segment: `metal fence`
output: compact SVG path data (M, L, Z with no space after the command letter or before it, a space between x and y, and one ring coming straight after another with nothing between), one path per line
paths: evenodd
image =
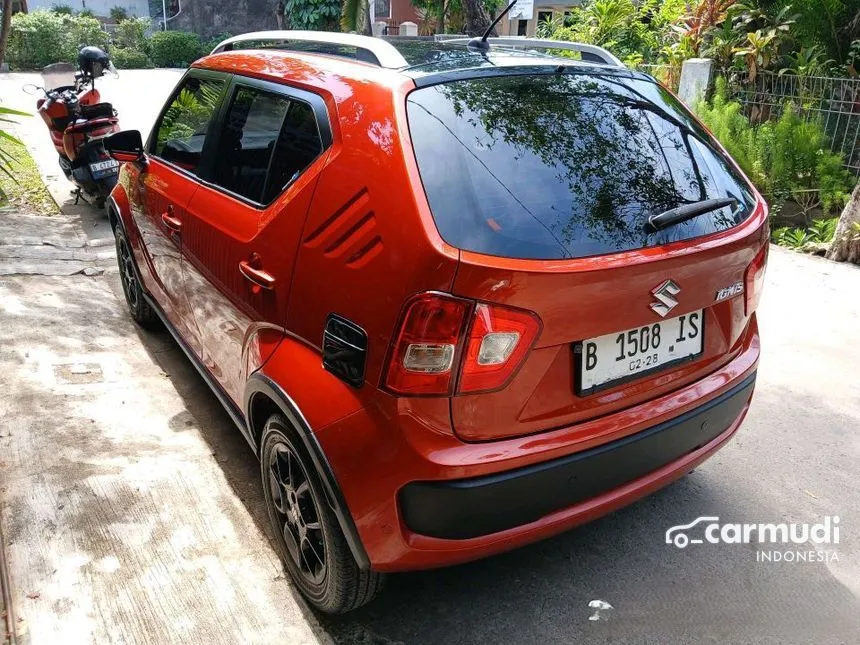
M860 177L860 78L847 78L816 77L760 72L753 83L744 78L731 79L729 86L734 98L742 104L746 115L755 123L778 117L787 102L791 102L807 119L818 119L830 139L832 151L843 153L845 167L856 177Z

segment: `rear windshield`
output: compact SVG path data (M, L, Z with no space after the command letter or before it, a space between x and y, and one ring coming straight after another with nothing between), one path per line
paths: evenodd
M412 91L407 100L409 127L422 181L438 230L445 241L461 249L510 258L550 259L576 258L625 251L701 236L736 226L750 214L755 202L750 190L709 138L673 96L651 80L595 74L561 73L536 76L505 76L449 82ZM700 200L733 197L738 206L721 208L655 232L646 226L648 216Z

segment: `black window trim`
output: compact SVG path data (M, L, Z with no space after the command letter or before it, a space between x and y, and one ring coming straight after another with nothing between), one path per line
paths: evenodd
M326 152L332 143L332 133L327 108L322 97L314 93L283 84L237 75L233 75L214 122L217 127L211 138L212 150L217 150L223 130L223 126L236 94L240 87L256 89L283 96L290 100L304 103L310 106L314 114L318 133L322 146L320 152L306 167L310 166ZM206 157L209 161L205 166L204 170L197 178L200 183L211 189L221 193L259 210L264 210L277 200L298 178L298 177L284 187L267 203L262 203L229 190L213 181L215 155L210 153ZM208 151L209 139L207 135L207 141L203 150Z
M318 133L322 146L319 154L308 164L307 168L319 159L333 144L333 135L328 109L322 96L310 91L279 83L216 71L191 68L180 80L163 107L145 145L147 152L159 161L205 186L259 210L264 210L280 197L298 178L297 177L280 191L269 202L264 204L229 190L212 181L215 161L213 151L217 150L226 117L239 87L248 87L284 96L291 100L301 102L310 106L314 114ZM213 117L210 121L201 155L202 160L197 173L193 173L174 164L154 154L157 131L167 110L189 77L204 79L227 79L226 83Z
M230 79L232 75L228 73L190 68L182 77L172 91L169 98L163 106L148 137L145 147L146 153L177 172L197 181L202 179L201 175L207 170L207 165L204 160L207 159L206 153L215 132L215 126L222 110L226 94L231 86ZM157 142L157 134L167 111L189 78L195 78L203 80L226 80L225 86L220 95L218 104L209 122L204 141L204 146L201 152L201 165L197 168L198 172L192 172L177 165L156 154L155 149Z

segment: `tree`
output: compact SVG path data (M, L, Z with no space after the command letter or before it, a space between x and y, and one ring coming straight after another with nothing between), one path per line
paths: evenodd
M846 261L860 264L860 182L854 188L851 198L841 214L833 240L827 252L826 258L837 261Z
M344 0L343 3L340 21L341 28L346 32L353 32L368 35L372 35L371 25L372 21L370 11L373 0Z
M492 22L490 16L481 0L462 0L463 7L465 15L465 25L467 33L471 36L480 36L485 32ZM497 32L493 29L490 34L492 36L497 36Z
M2 11L2 27L0 27L0 67L3 64L7 47L11 26L12 0L3 0Z

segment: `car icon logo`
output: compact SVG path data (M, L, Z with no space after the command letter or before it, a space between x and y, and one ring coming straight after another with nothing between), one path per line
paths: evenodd
M704 542L701 538L692 538L688 536L686 532L701 523L708 523L719 522L719 517L707 516L702 516L688 524L670 527L666 532L665 540L666 544L674 544L677 548L682 549L691 544L700 544Z
M657 301L650 304L650 308L663 318L674 308L680 303L675 297L681 290L678 284L669 279L664 282L652 290L651 294L655 297Z

